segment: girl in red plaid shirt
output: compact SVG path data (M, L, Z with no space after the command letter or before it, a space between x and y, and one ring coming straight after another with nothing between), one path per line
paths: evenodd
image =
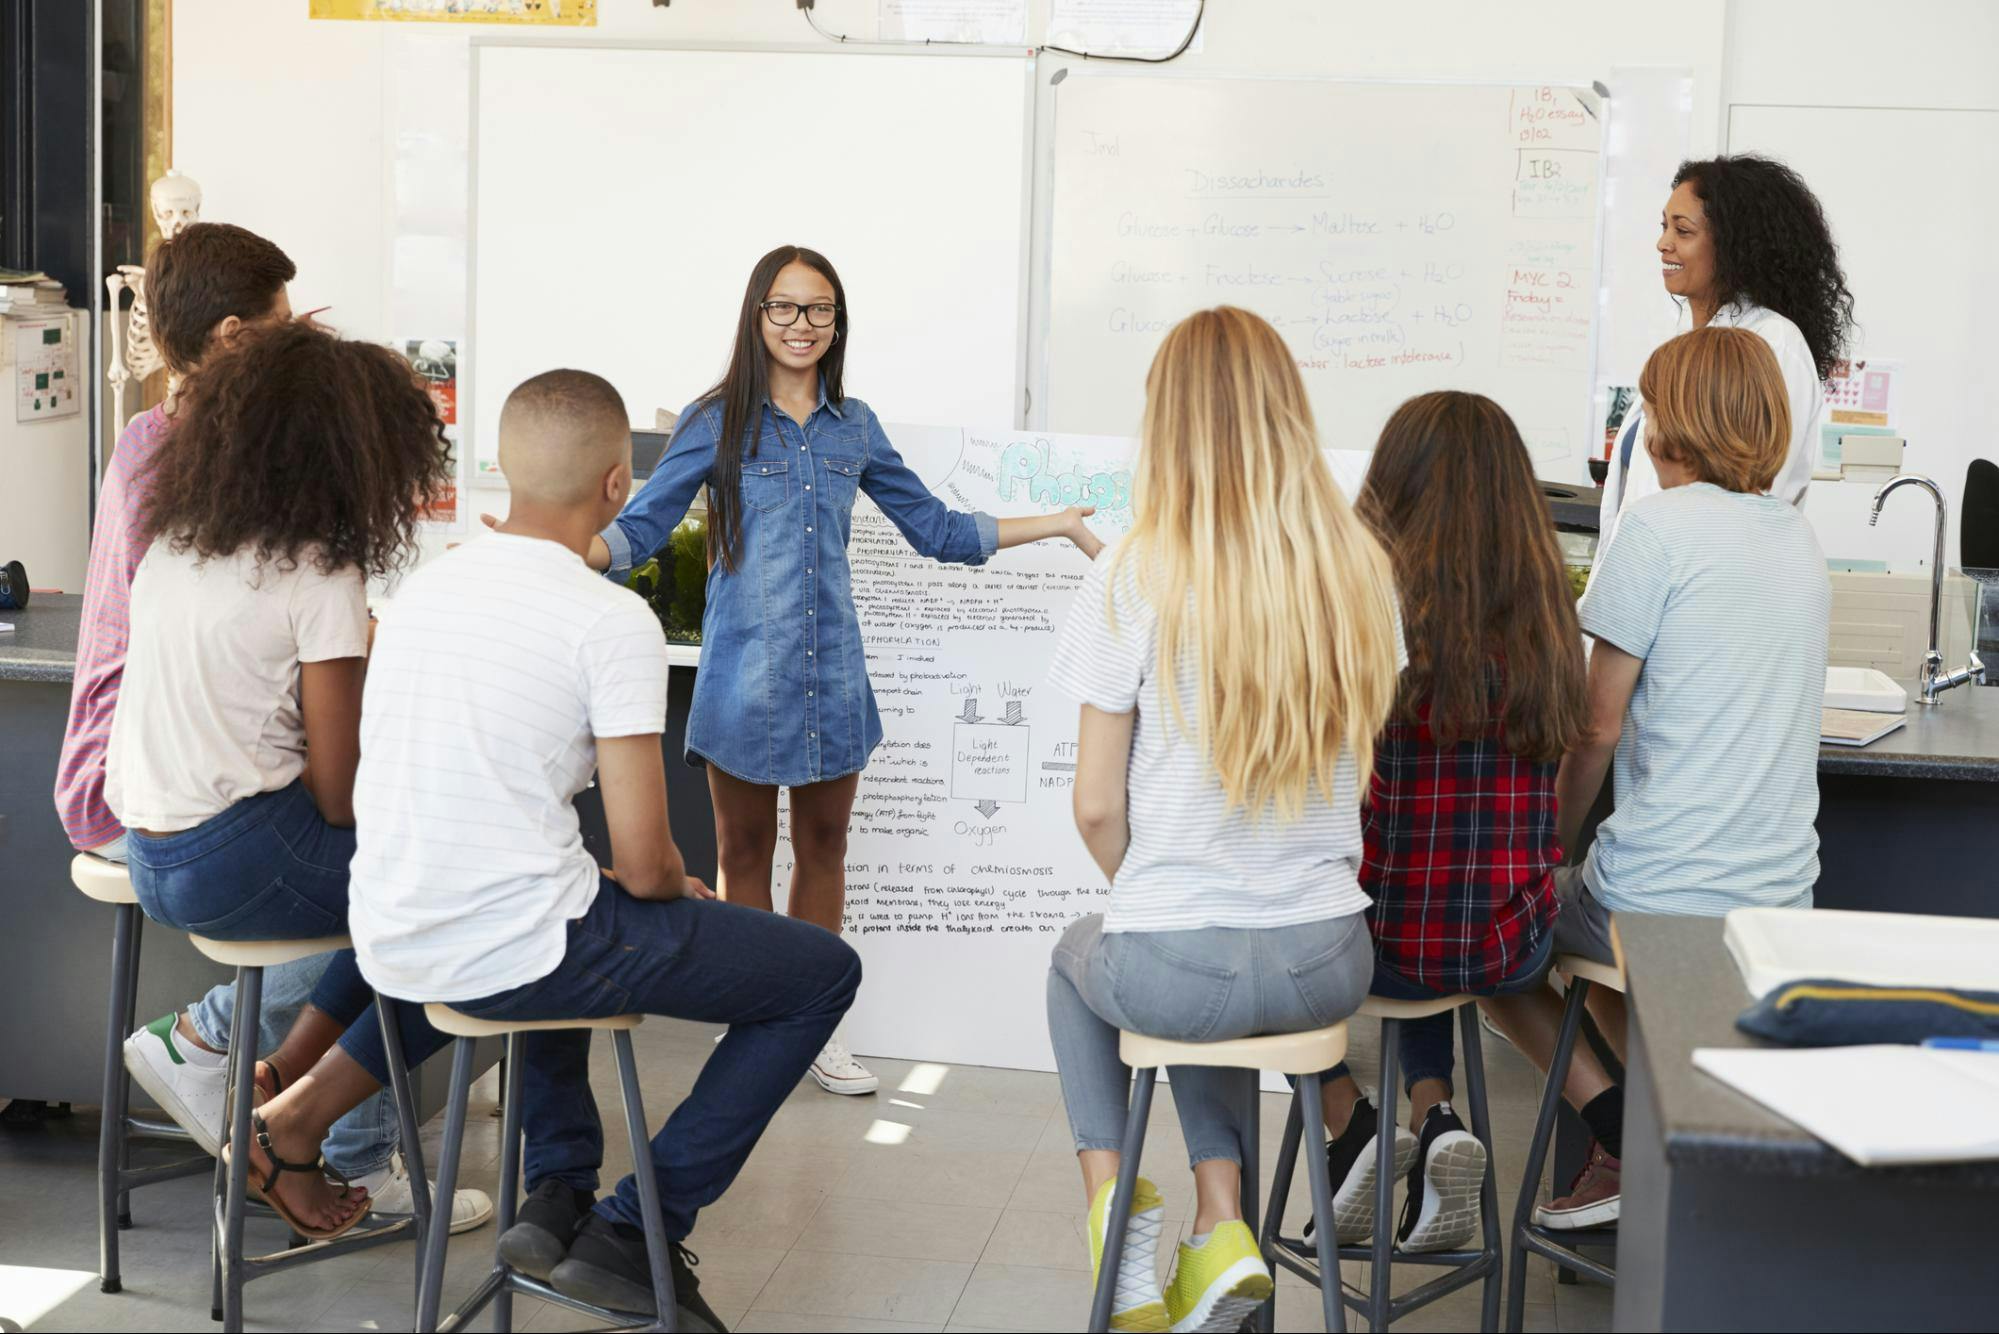
M1399 590L1409 657L1395 709L1376 746L1361 876L1378 957L1372 994L1395 999L1500 994L1540 986L1549 961L1556 904L1551 874L1563 857L1557 831L1555 781L1559 761L1583 724L1584 659L1573 598L1527 449L1510 417L1489 398L1462 392L1436 392L1403 403L1385 426L1356 508L1390 552ZM1410 1181L1397 1241L1405 1250L1449 1250L1467 1242L1476 1228L1485 1150L1450 1107L1454 1056L1451 1014L1402 1023L1399 1057L1411 1103L1411 1131L1397 1127L1396 1165ZM1373 1235L1374 1143L1380 1117L1343 1066L1323 1086L1341 1242L1361 1243Z

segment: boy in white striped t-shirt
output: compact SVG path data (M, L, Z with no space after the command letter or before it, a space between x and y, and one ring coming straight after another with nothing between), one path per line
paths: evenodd
M652 1145L682 1327L721 1327L700 1299L682 1244L699 1208L719 1198L852 1001L861 973L858 956L835 935L809 923L720 902L686 871L669 826L661 742L666 720L667 663L661 627L640 597L595 575L583 561L591 539L619 512L631 486L629 420L616 389L584 371L552 371L523 383L508 399L499 424L500 461L511 488L511 513L492 536L456 549L413 575L399 591L377 634L364 703L350 925L363 973L382 992L498 1020L657 1014L730 1025L693 1090ZM637 1188L631 1176L590 1210L602 1146L587 1083L587 1032L540 1033L528 1048L526 1181L532 1195L501 1244L507 1260L571 1296L617 1310L654 1311ZM616 869L600 868L583 844L573 798L598 774Z
M1614 758L1616 810L1601 827L1583 865L1557 871L1556 950L1612 962L1611 913L1719 916L1740 905L1810 907L1817 874L1817 760L1830 608L1829 578L1813 530L1795 506L1766 494L1787 454L1791 427L1785 381L1770 346L1750 330L1716 326L1679 336L1654 351L1641 376L1646 442L1665 491L1632 504L1578 611L1583 630L1593 638L1585 735L1563 762L1556 784L1562 844L1576 848L1586 814ZM1540 1225L1573 1230L1615 1223L1620 1213L1622 1094L1585 1043L1576 1045L1564 1093L1597 1137L1591 1158L1566 1195L1535 1211ZM1543 991L1481 1001L1520 1049L1546 1071L1556 1043L1562 1002ZM1621 1056L1626 1025L1621 996L1599 987L1589 995L1600 1025Z

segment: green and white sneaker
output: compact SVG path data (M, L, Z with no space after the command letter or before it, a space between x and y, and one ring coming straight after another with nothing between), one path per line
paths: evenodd
M129 1036L123 1044L123 1060L132 1077L175 1123L187 1131L202 1149L213 1156L219 1156L226 1106L227 1056L203 1050L176 1033L177 1014L169 1014L151 1022Z
M1233 1331L1270 1298L1274 1290L1273 1279L1249 1226L1239 1219L1219 1223L1201 1246L1179 1245L1175 1275L1167 1293L1167 1310L1173 1331Z
M1153 1183L1142 1177L1137 1180L1125 1230L1124 1245L1112 1303L1111 1329L1125 1331L1166 1331L1169 1327L1167 1309L1157 1278L1157 1249L1163 1223L1163 1200ZM1092 1292L1096 1290L1107 1232L1106 1220L1117 1182L1106 1181L1092 1201L1087 1219L1091 1253Z

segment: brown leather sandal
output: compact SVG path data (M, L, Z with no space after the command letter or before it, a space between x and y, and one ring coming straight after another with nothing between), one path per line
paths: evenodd
M310 1173L325 1177L327 1170L323 1157L316 1156L311 1163L297 1163L281 1158L273 1149L266 1121L260 1112L252 1111L251 1118L254 1140L272 1165L260 1183L253 1179L257 1169L251 1164L251 1178L246 1180L246 1190L274 1210L293 1231L312 1241L324 1241L339 1237L359 1224L370 1213L367 1208L360 1209L345 1223L330 1230L311 1227L298 1218L281 1198L272 1193L283 1172ZM351 1190L350 1184L342 1177L340 1183L343 1191ZM227 1166L229 1146L224 1145L223 1160Z

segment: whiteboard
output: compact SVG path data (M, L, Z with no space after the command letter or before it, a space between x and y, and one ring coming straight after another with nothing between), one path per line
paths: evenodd
M467 430L481 462L495 458L498 408L519 381L552 367L575 366L605 375L621 390L635 424L652 425L655 408L679 409L719 379L731 348L744 284L756 259L778 244L798 243L826 254L844 281L851 324L845 387L892 419L1017 421L1021 383L1031 62L1020 55L875 54L843 50L702 49L491 41L474 44Z
M1904 378L1899 426L1908 441L1903 468L1933 477L1950 502L1946 562L1958 562L1958 521L1966 469L1972 458L1999 458L1999 378L1990 374L1990 312L1999 307L1999 262L1993 261L1990 220L1999 214L1999 110L1738 106L1729 115L1729 152L1760 152L1781 159L1800 173L1826 210L1856 304L1855 355L1902 361ZM1878 527L1867 525L1874 484L1814 481L1806 509L1829 556L1887 561L1894 570L1925 569L1932 554L1933 514L1929 506L1899 496L1884 507Z
M1033 420L1054 430L1127 434L1138 429L1146 370L1164 332L1188 312L1223 303L1250 307L1276 324L1302 368L1324 444L1337 449L1370 449L1391 409L1413 394L1444 386L1487 393L1514 414L1542 476L1574 478L1588 454L1596 316L1604 104L1592 88L1113 76L1077 72L1056 84L1046 300L1048 331Z

